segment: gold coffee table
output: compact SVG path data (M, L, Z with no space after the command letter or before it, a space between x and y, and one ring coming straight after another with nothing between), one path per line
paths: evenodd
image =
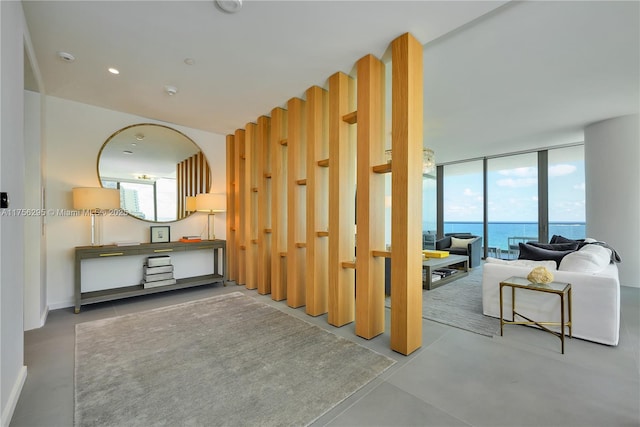
M500 282L500 315L501 337L503 334L503 325L507 324L526 325L536 325L545 331L550 333L560 338L561 344L562 354L564 354L565 325L568 327L569 337L572 337L572 333L571 284L560 282L553 282L546 284L536 284L523 277L516 277L514 276ZM535 321L524 316L516 311L516 289L525 289L536 292L542 292L555 294L560 297L560 314L561 322L556 322ZM512 320L508 321L504 320L503 313L503 287L512 287ZM545 326L560 326L561 332L556 332ZM567 301L568 307L568 318L565 322L565 301ZM527 321L515 321L515 315L525 319Z

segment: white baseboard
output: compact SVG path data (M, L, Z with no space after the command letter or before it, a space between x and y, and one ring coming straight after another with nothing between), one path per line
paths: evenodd
M1 426L4 427L8 427L10 423L27 376L27 367L23 365L20 370L19 374L9 396L6 406L2 409Z
M75 304L73 300L71 300L67 302L60 302L47 305L49 310L54 310L71 307L74 307Z

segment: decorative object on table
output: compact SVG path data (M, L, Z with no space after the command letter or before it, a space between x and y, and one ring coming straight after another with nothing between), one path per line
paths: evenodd
M423 259L430 258L445 258L449 256L449 252L448 251L436 250L424 250L422 251L423 255Z
M203 241L202 240L200 236L184 236L180 238L179 241L185 243L191 243Z
M143 267L143 281L142 283L145 289L163 286L172 285L176 283L173 273L174 268L171 262L171 259L169 255L161 255L159 256L154 256L148 257Z
M170 226L150 226L150 243L165 243L170 242Z
M527 277L528 280L534 283L539 284L547 284L552 282L554 278L553 274L546 267L542 266L538 266L531 270Z
M226 195L221 193L205 193L196 195L196 209L200 212L208 212L207 232L208 240L215 240L214 221L215 213L226 212Z
M91 246L102 246L102 222L101 218L105 210L116 209L120 209L120 194L119 190L115 189L92 187L80 187L72 189L73 197L73 209L89 211L91 216Z

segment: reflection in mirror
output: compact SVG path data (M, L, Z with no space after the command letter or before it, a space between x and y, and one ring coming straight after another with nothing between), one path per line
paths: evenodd
M196 144L184 134L166 126L155 124L138 124L123 128L111 135L103 145L98 156L98 174L102 186L106 188L116 188L120 190L121 207L134 217L153 222L167 222L179 220L189 215L186 204L186 198L201 193L208 193L211 177L209 166L204 155Z

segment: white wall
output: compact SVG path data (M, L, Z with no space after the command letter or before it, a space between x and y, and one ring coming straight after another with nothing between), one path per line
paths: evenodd
M585 129L586 218L587 235L607 242L618 251L622 259L619 268L621 285L640 287L640 210L640 123L640 115L631 115L606 120L589 125Z
M47 209L72 209L72 187L99 187L100 183L97 174L97 156L102 145L111 134L126 126L138 123L159 123L168 125L186 134L200 147L207 158L212 171L212 192L226 192L226 140L225 136L152 120L145 118L48 96L47 100L46 121L46 176L45 185ZM46 216L47 294L49 309L73 306L74 288L74 247L90 245L90 217ZM149 242L149 227L155 224L128 217L113 217L103 217L103 243L108 244L118 241L130 240L144 242ZM206 226L207 215L198 213L184 220L170 223L172 240L176 240L179 236L200 234ZM216 238L226 239L226 214L216 214L215 219Z
M20 208L24 206L24 152L23 148L24 132L24 90L24 58L23 38L26 28L21 2L11 1L0 1L0 190L9 193L11 207ZM23 300L24 218L19 216L0 216L0 415L0 424L4 426L8 425L26 377L26 368L23 361Z

